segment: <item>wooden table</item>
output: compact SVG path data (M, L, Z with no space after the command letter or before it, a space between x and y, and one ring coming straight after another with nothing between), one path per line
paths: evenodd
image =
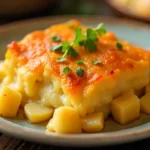
M60 147L44 145L26 141L12 137L6 135L0 134L0 150L48 150L46 149L53 150L65 150L67 149L78 150L81 148L64 147ZM73 9L73 14L93 14L100 15L111 16L116 17L116 16L109 7L105 4L103 0L86 0L86 3L85 0L87 10L81 11L80 8L77 7ZM144 150L149 150L150 148L150 139L146 139L146 140L139 141L128 144L119 145L113 146L102 147L90 148L82 148L84 149L99 150L97 149L106 150L139 150L137 149ZM68 14L70 14L72 11L72 5L70 0L63 0L59 3L61 3L55 11L51 12L52 11L47 11L44 13L42 13L35 15L35 17L51 15ZM17 20L11 19L0 19L0 24L3 24L11 22ZM73 0L74 2L77 1L82 5L84 5L83 1L77 0ZM68 4L67 8L63 5L67 2ZM89 2L91 7L92 8L88 8L89 6ZM27 17L30 18L30 16Z

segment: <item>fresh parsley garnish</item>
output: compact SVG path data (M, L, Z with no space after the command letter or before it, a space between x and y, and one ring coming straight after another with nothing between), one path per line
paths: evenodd
M73 42L73 45L80 45L80 41L82 41L83 37L82 33L82 29L80 28L76 28L75 30L76 36L75 34L75 38Z
M60 42L61 40L62 39L58 36L57 36L52 39L54 43L55 42Z
M90 40L97 41L98 40L96 32L92 29L87 29L86 32L87 39L92 39Z
M116 46L118 50L122 50L123 49L123 45L121 43L117 42L116 45Z
M62 43L63 49L62 50L64 53L63 57L65 57L67 55L74 57L77 57L78 56L78 52L68 43L70 42L64 42Z
M76 73L79 77L83 77L84 75L84 70L82 68L78 68L76 69Z
M71 72L73 71L68 67L64 67L63 69L63 73L66 75L70 73Z
M66 58L60 57L55 61L58 62L63 62L67 60Z
M61 40L60 36L57 36L55 32L53 32L52 34L51 32L50 38L51 38L53 42L60 42Z
M85 64L84 63L82 60L80 60L76 62L76 64L81 65Z
M95 43L98 39L98 35L101 36L107 32L105 28L104 29L104 24L100 23L102 24L100 24L94 29L87 29L86 32L86 36L84 40L83 41L83 37L81 41L79 41L79 45L82 46L84 46L86 50L90 51L88 52L92 52L98 49L97 48L97 47ZM80 34L82 34L81 32Z
M87 39L84 44L85 49L92 53L93 51L97 50L97 47L93 40L89 39Z
M86 34L86 39L84 43L84 45L85 49L89 51L89 52L93 52L93 51L97 50L97 47L95 43L98 39L97 36L96 32L92 29L87 29Z
M75 57L74 58L78 56L78 52L71 46L69 42L64 42L63 41L62 46L61 52L65 53L55 61L60 62L62 62L68 60L66 58L67 54L69 56Z
M107 32L105 28L103 23L101 23L94 29L99 35L100 36L101 36Z
M74 46L84 46L84 48L88 51L92 53L93 51L97 50L97 47L95 42L98 40L98 35L101 36L106 33L106 29L104 28L104 24L99 24L95 29L90 29L89 27L86 31L86 33L83 33L81 28L76 28L75 31L75 37L72 43L71 44L68 42L63 42L60 44L56 46L52 46L50 49L55 52L56 51L62 52L63 54L59 59L58 57L57 62L62 62L66 60L66 56L70 56L74 57L74 58L78 56L78 52L79 51L75 50ZM56 41L60 39L54 35L51 35L53 39L54 37Z
M49 47L51 48L49 49L55 52L56 51L60 51L61 53L62 49L62 44L60 44L58 45Z
M96 65L101 63L101 60L96 60L91 62L93 63L91 64Z

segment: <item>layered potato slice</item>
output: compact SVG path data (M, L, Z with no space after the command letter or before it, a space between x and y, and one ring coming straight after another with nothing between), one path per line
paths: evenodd
M57 59L63 54L60 52L51 50L51 46L59 46L60 43L68 41L66 42L72 43L75 37L75 28L81 28L83 32L87 28L75 20L73 20L68 23L54 25L47 29L33 32L25 36L24 39L19 42L14 41L7 46L7 50L3 67L6 73L1 75L2 81L1 86L2 88L6 86L20 93L22 96L21 106L24 107L28 102L37 101L47 107L56 108L64 106L71 107L78 112L80 118L82 118L93 113L98 113L103 112L106 119L110 112L110 104L112 100L129 91L136 93L143 90L143 88L149 84L150 63L150 54L149 52L138 47L134 47L129 43L119 40L113 32L108 32L103 35L98 37L97 41L95 42L97 49L91 53L83 46L72 46L78 52L78 56L75 58L70 56L66 56L66 60L62 62L57 62ZM76 71L79 67L84 70L84 74L82 77L77 75ZM55 34L61 38L57 41L53 41L49 35ZM65 67L69 67L72 71L68 74L64 74L62 70ZM76 64L80 59L84 62L82 65ZM118 48L117 43L121 43L122 49ZM91 63L94 61L98 61L101 63L95 64ZM102 106L108 106L105 111Z

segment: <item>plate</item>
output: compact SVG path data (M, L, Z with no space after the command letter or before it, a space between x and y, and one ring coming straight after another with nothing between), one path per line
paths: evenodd
M45 132L45 128L46 122L39 124L30 124L20 116L14 119L0 118L0 132L23 139L42 143L49 144L65 146L93 146L110 145L122 143L130 142L150 137L150 116L142 114L141 115L140 119L133 122L127 125L122 126L114 122L111 118L107 121L105 125L105 129L100 133L90 134L74 134L70 135L66 134L63 135L55 133L51 133ZM21 39L28 33L35 30L39 30L47 28L52 25L58 23L64 22L74 18L79 20L84 24L90 26L96 26L99 22L104 22L106 27L108 31L112 31L116 33L119 38L123 40L128 41L135 45L140 46L146 49L150 49L150 41L149 43L150 35L150 27L144 24L127 20L119 20L112 18L103 17L97 16L60 16L56 17L50 17L28 20L20 22L15 22L11 24L5 25L0 27L0 58L3 59L4 57L4 53L6 49L6 45L13 40L17 40L17 41Z

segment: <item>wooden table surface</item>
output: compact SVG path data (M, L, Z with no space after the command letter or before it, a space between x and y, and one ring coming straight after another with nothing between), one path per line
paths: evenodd
M44 145L26 141L9 136L2 134L0 134L0 150L64 150L68 149L77 150L81 148L66 147L63 147ZM127 144L117 145L113 146L99 147L84 148L82 149L99 150L97 149L106 150L146 150L150 150L150 139L147 139L135 142L134 142ZM91 8L86 10L83 11L85 12L80 12L80 10L76 9L75 9L73 13L76 14L97 14L101 15L110 16L116 17L116 16L109 7L105 4L103 0L92 0L94 1L87 0L86 2L86 6L90 1L90 5L94 7ZM58 7L59 11L56 10L52 12L51 11L47 11L47 12L34 15L34 17L45 16L50 15L69 14L70 14L71 9L70 11L69 8L72 8L71 5L72 4L68 5L68 9L63 7L63 4L67 1L68 4L71 1L67 0L62 0L61 3L62 4ZM10 19L0 18L0 24L4 24L7 23L18 20L16 19ZM29 16L25 18L30 18L30 16ZM57 13L55 12L59 12L59 14ZM81 0L77 0L79 1ZM82 5L84 5L83 3Z

